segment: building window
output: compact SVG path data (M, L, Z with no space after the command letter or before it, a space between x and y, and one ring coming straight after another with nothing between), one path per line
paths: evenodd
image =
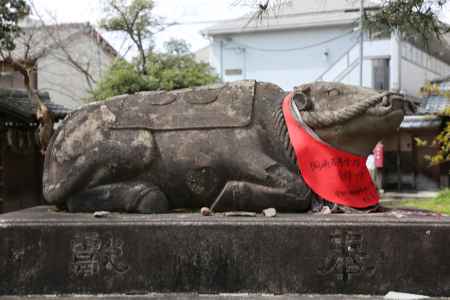
M374 59L372 60L373 80L373 88L379 90L388 90L390 89L389 85L390 77L389 79L390 69L390 60L387 58L384 58L380 59Z

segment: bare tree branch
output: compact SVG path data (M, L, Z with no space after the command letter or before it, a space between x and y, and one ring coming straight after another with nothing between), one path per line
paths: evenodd
M0 56L3 62L9 66L15 71L19 73L23 76L24 84L28 94L28 96L36 110L36 118L39 123L38 135L41 148L41 152L44 153L48 145L51 136L53 132L53 119L49 112L48 108L40 98L38 92L34 89L32 85L31 78L32 74L35 69L36 65L36 60L22 61L15 59L10 55L5 56L4 52L0 51Z
M75 58L68 49L68 45L74 40L74 35L80 34L78 32L65 38L60 37L61 31L60 27L54 18L55 25L51 27L49 26L43 26L42 28L46 33L50 39L54 44L50 47L43 48L47 50L51 48L61 50L64 54L66 60L70 63L73 68L82 74L89 88L89 92L92 92L96 83L96 80L89 70L90 64L89 60L84 66L80 60ZM42 17L36 8L34 4L33 0L29 0L29 1L34 13L42 23L44 23ZM86 28L81 30L87 30Z
M289 4L289 0L235 0L232 4L232 6L244 6L252 8L254 12L249 18L249 19L244 27L248 27L249 25L253 23L257 25L261 23L265 18L272 17L277 17L279 13L282 8Z
M26 27L22 29L22 34L15 37L15 49L0 48L0 59L7 65L23 77L24 86L35 109L36 117L40 124L38 133L42 151L46 150L53 128L53 121L48 109L44 102L40 98L33 81L33 75L38 69L38 63L44 57L48 57L52 56L70 66L75 71L83 75L88 91L93 91L96 82L95 77L92 73L92 65L90 61L84 61L88 55L82 56L81 54L71 52L72 43L81 35L87 34L92 35L93 30L88 24L79 28L75 28L71 31L67 28L60 25L55 22L55 25L45 26L43 19L36 8L32 0L28 0L34 13L39 19L33 23L31 21Z

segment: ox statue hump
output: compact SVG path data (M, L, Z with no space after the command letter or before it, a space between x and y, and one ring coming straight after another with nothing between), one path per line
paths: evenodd
M317 82L299 86L289 95L274 84L251 81L239 81L230 83L166 92L145 92L114 97L106 101L90 104L70 114L54 135L47 150L43 176L44 197L48 202L73 212L88 212L101 210L138 213L162 213L172 209L210 207L215 211L243 210L256 212L272 207L280 211L305 212L319 205L337 205L310 185L299 163L304 158L307 165L316 155L320 158L320 150L307 149L317 141L320 145L359 157L367 156L379 140L395 132L401 123L407 104L399 95L335 83ZM313 138L310 142L296 141L293 146L292 131L288 126L286 112L296 127L300 123ZM308 153L297 151L296 144L300 144ZM337 167L342 161L332 160Z

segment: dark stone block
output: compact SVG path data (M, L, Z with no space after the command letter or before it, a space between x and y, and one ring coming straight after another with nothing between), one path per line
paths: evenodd
M368 215L280 215L275 218L203 217L197 214L135 215L113 214L106 218L96 219L90 214L70 214L53 212L50 207L40 207L0 216L0 295L46 294L98 294L125 293L129 294L164 293L263 293L286 294L298 293L343 294L384 294L391 290L436 296L450 296L450 218L435 216L398 216L390 214Z

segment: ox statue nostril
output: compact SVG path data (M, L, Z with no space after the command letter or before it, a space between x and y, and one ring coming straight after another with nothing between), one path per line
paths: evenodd
M418 104L406 98L402 95L398 94L392 94L390 98L391 103L394 110L401 110L406 114L413 114L417 111L418 107Z
M407 114L412 114L416 113L419 107L419 104L416 103L411 101L405 101L403 104L403 109L406 115Z
M388 96L384 96L386 97L383 97L383 99L381 103L381 105L385 107L389 107L391 104L391 102Z
M403 110L406 114L406 109L405 111L406 106L405 105L410 102L401 95L395 94L390 97L390 101L393 109L396 110Z

